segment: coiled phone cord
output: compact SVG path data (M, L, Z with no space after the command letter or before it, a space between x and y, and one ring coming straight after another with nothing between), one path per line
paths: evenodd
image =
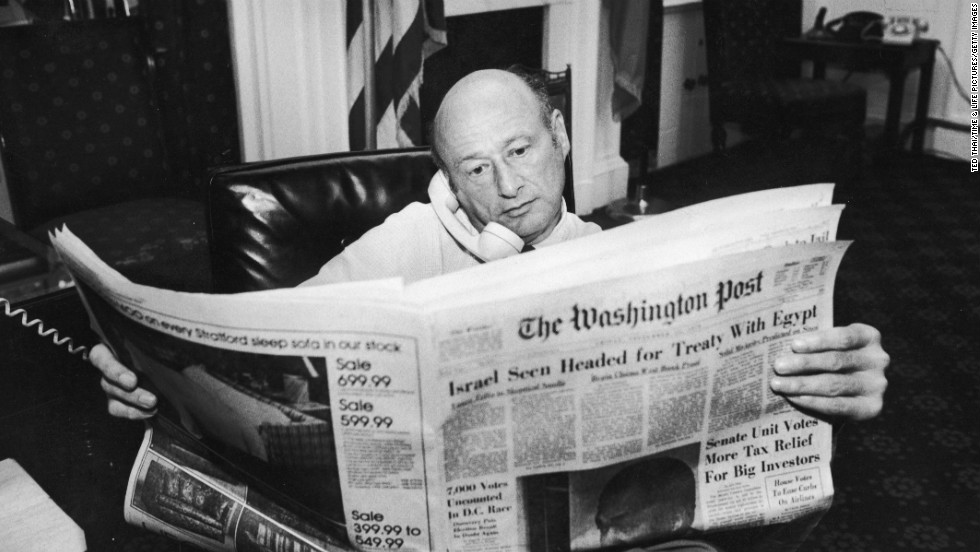
M20 308L13 309L10 301L0 296L0 302L3 306L3 314L8 317L16 319L19 314L20 318L20 324L26 328L30 328L34 327L38 335L42 337L49 337L56 346L62 346L66 347L69 353L80 355L83 360L88 360L88 354L87 347L83 346L74 346L73 338L66 336L62 338L56 328L45 328L43 321L39 319L30 319L27 313L24 309Z

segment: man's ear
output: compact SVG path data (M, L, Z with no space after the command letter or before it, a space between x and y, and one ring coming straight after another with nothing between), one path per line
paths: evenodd
M556 139L558 144L562 149L563 157L567 157L570 151L570 141L568 137L562 113L559 109L554 109L551 118L551 122L552 132Z

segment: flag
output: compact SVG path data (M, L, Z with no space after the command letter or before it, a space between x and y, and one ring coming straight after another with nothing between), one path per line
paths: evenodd
M364 150L367 144L364 118L365 86L364 61L367 55L364 46L364 27L362 15L362 1L374 1L374 52L376 145L378 149L420 145L423 137L419 97L424 59L447 44L442 0L347 0L347 29L348 113L350 150Z

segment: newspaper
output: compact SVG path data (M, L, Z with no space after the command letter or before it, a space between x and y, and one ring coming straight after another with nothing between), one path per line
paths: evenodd
M102 262L66 229L52 239L73 275L96 329L121 360L143 373L142 380L161 397L160 411L133 470L127 500L127 519L210 550L582 550L684 539L711 539L728 531L806 519L827 509L833 496L830 425L799 412L768 388L774 359L788 350L792 336L832 326L833 282L847 243L834 241L841 207L830 205L831 184L753 193L704 204L521 256L405 286L393 280L227 295L173 292L132 284Z

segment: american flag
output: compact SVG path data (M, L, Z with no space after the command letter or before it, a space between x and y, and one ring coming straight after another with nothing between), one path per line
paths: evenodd
M419 106L419 91L422 80L422 66L424 59L447 44L442 0L347 0L347 47L349 138L351 151L366 149L368 143L365 125L365 79L364 61L367 57L364 41L366 31L362 15L363 2L374 3L374 92L376 149L406 147L422 143L423 131Z

